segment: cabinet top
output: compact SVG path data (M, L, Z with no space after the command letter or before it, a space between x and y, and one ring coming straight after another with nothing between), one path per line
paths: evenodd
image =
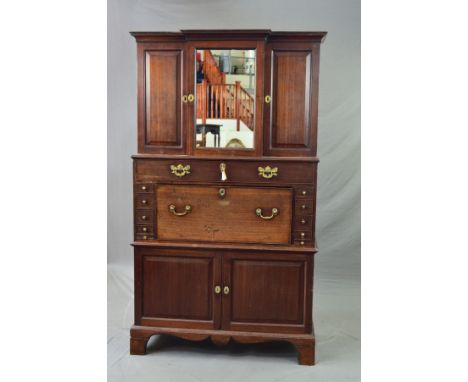
M221 30L182 30L179 32L165 32L161 31L151 32L129 32L138 42L171 41L206 40L254 40L277 41L289 41L287 40L303 41L322 42L328 32L300 31L273 31L266 29L250 29L228 30L223 29Z

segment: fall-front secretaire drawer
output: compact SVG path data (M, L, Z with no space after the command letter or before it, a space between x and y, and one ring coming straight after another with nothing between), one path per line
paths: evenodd
M289 244L291 239L291 229L293 190L289 188L234 187L175 185L158 185L156 189L156 222L157 238L161 240L182 240L209 242L254 243L277 244Z
M311 161L275 160L229 160L182 158L169 159L151 158L134 158L134 173L136 182L156 182L160 183L167 182L181 182L185 183L198 182L207 182L211 183L224 182L278 184L282 183L293 184L315 183L316 162Z

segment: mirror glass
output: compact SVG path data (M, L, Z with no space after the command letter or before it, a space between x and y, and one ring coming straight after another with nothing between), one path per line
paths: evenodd
M196 133L196 148L235 149L253 149L254 145L255 98L256 70L256 53L254 49L247 50L235 49L224 50L220 49L196 49Z

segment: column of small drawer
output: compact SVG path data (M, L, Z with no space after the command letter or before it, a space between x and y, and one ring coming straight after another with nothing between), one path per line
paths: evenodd
M295 216L293 236L293 244L304 245L310 246L314 244L314 239L313 235L314 227L314 208L313 187L309 186L297 186L295 189Z
M135 240L150 240L154 238L154 227L153 223L154 219L154 215L153 200L154 200L153 185L146 183L135 184L135 213L134 217L135 229Z

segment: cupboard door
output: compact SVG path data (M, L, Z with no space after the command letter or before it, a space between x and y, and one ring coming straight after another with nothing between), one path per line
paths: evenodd
M184 104L182 100L184 85L185 51L183 43L164 43L159 44L139 44L138 49L139 80L138 89L139 116L138 120L139 130L138 140L140 153L184 153L185 148L184 125Z
M318 54L319 44L305 43L272 43L267 45L266 53L265 94L271 97L269 101L265 98L265 141L264 145L266 155L291 156L316 155L317 104L318 76Z
M245 331L296 333L305 333L311 331L311 304L312 266L311 257L307 255L294 255L290 254L280 255L225 255L223 259L223 286L229 288L228 294L223 288L223 329Z
M221 285L220 263L219 256L207 253L172 250L137 248L135 256L135 293L136 297L135 316L136 324L152 326L215 329L220 327L221 302L221 295L215 293L215 286Z

